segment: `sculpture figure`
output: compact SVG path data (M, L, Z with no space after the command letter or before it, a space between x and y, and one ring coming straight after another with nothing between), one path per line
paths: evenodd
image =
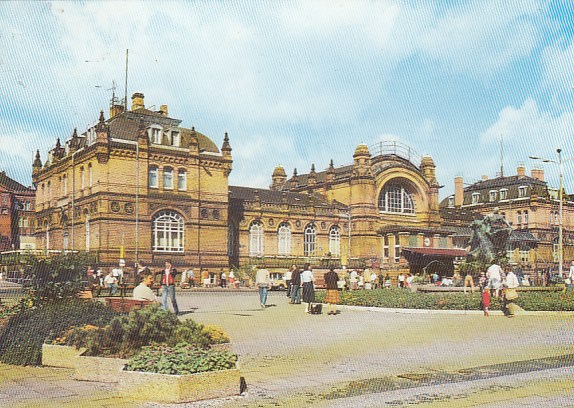
M472 259L487 263L503 258L505 255L506 244L512 232L512 228L503 216L499 212L498 207L495 207L492 214L485 215L483 219L473 221L469 226L472 231L469 243L471 247L469 255Z

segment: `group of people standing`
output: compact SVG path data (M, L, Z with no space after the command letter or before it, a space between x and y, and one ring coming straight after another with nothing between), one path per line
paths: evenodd
M496 261L493 261L485 273L482 273L479 279L479 287L481 288L483 312L485 316L489 316L491 297L502 298L502 309L506 317L514 317L514 300L518 298L518 294L516 289L520 284L518 278L514 272L510 270L505 273L501 267Z
M312 304L315 302L315 279L311 263L306 263L301 271L296 265L293 265L289 271L285 273L284 278L287 285L287 296L290 304L299 304L303 303L305 306L305 313L311 313ZM324 279L327 290L325 300L328 305L328 315L336 315L336 306L340 301L338 287L339 277L332 266L329 271L324 274ZM270 287L270 276L269 271L263 268L257 268L255 283L259 290L259 295L260 305L263 309L267 307L267 294Z

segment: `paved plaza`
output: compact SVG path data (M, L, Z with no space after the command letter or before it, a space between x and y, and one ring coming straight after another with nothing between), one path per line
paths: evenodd
M115 385L74 381L65 369L0 366L0 406L14 407L59 406L106 407L142 406L149 407L376 407L567 407L574 406L573 388L574 358L572 343L573 313L523 313L512 319L504 318L501 312L494 312L486 319L480 311L454 312L436 312L343 307L337 316L304 314L303 305L289 305L284 292L271 293L266 310L260 309L257 292L189 291L177 293L183 320L190 317L199 322L220 325L229 333L233 340L234 351L240 355L240 368L248 387L246 395L203 402L174 405L164 405L139 401L137 396L118 395Z

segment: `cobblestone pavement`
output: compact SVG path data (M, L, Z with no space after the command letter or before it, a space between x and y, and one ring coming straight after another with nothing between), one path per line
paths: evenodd
M209 407L213 406L270 407L379 407L415 406L452 407L574 406L571 394L574 365L571 336L574 314L521 314L510 320L495 312L485 319L479 311L436 313L341 307L337 316L304 314L303 305L289 305L284 293L271 293L266 310L260 309L256 292L216 292L202 293L191 290L178 293L180 309L187 312L180 318L218 325L226 329L233 339L234 351L240 355L240 368L249 388L244 396L178 405L142 404L147 407ZM137 405L134 398L118 396L113 385L72 381L64 369L0 367L0 406L36 406L40 400L43 406L89 406L116 407Z

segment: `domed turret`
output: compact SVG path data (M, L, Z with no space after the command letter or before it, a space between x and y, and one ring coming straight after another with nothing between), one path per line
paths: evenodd
M273 190L278 191L282 189L285 184L287 177L285 170L281 165L279 165L275 167L275 168L272 175L272 181L271 190Z

